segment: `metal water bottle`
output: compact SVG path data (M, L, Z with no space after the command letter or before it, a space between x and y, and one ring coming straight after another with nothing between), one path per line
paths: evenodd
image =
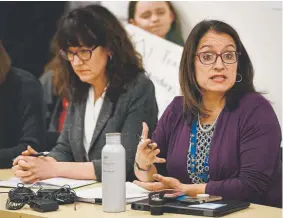
M121 143L121 133L107 133L106 136L106 144L102 150L102 203L104 212L121 212L125 211L126 207L126 163L125 150Z

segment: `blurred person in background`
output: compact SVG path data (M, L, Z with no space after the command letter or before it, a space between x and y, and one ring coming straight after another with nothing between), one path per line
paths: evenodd
M176 11L170 1L130 1L128 8L128 22L151 33L160 37L168 40L181 46L184 46L184 41L182 35L179 21L177 15Z
M12 160L26 150L28 145L32 146L39 151L45 151L45 127L43 107L43 98L42 89L40 83L33 75L22 69L11 67L10 63L10 59L3 45L0 39L0 168L10 168L12 165Z

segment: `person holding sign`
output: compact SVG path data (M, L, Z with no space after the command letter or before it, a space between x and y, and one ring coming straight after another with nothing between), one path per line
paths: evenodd
M181 46L184 46L184 40L183 40L180 26L175 9L170 1L130 1L128 9L128 22L153 34L168 40Z
M63 129L56 144L47 157L31 157L37 152L30 147L14 161L13 173L22 180L29 183L53 177L63 177L77 179L93 179L101 181L101 152L105 142L105 133L121 132L121 143L126 149L126 174L128 180L133 180L133 166L136 150L139 139L137 135L141 132L142 121L146 120L153 131L156 125L158 111L154 86L151 80L145 75L141 60L135 50L123 27L114 15L105 8L98 5L92 5L81 8L75 9L64 16L59 24L55 38L60 50L58 71L55 72L55 84L60 96L68 98L69 105Z
M231 199L247 201L254 203L280 207L282 202L282 176L280 156L281 130L277 117L270 103L259 93L255 89L253 83L254 69L248 54L237 32L229 25L223 22L215 20L206 20L199 23L193 28L185 44L180 66L180 84L183 96L176 97L167 108L159 121L151 139L147 135L148 129L147 124L143 124L143 138L138 146L135 162L135 174L140 181L134 181L138 185L149 190L175 189L183 191L192 196L199 194L207 194L221 196L225 199Z

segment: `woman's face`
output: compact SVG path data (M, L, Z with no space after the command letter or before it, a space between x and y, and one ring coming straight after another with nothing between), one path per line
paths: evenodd
M210 30L202 37L198 45L196 53L200 55L195 57L195 62L196 79L198 84L202 90L203 93L210 92L216 92L224 94L226 92L235 84L237 72L237 60L236 47L235 43L233 39L230 35L223 33L217 33L214 31ZM215 54L222 54L222 57L226 63L223 62L220 56L217 57L216 62L212 63L215 60ZM207 63L211 63L213 64L208 64ZM208 65L202 64L204 63Z
M70 61L71 64L74 71L81 81L86 83L93 84L97 81L103 77L106 77L106 67L108 59L109 54L110 56L109 50L100 46L96 47L93 47L94 49L86 47L69 47L68 52L70 52L71 56L74 57ZM79 55L80 57L77 55L72 55L72 53L77 53L75 52L80 52ZM84 57L91 57L87 60L84 60Z
M169 31L171 27L172 22L174 21L174 17L167 3L163 1L138 1L136 5L135 13L134 15L134 19L131 19L130 22L131 23L147 31L160 37L164 38Z

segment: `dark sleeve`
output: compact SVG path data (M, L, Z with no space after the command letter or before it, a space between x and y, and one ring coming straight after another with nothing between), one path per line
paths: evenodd
M133 170L134 161L137 147L139 140L138 134L139 136L142 131L142 122L146 122L148 124L150 132L149 133L150 137L155 127L157 122L158 110L157 104L155 96L155 89L153 84L151 80L147 79L133 87L133 90L131 90L131 98L129 104L127 115L121 129L121 144L125 147L126 153L126 174L128 180L132 180L134 175ZM98 181L102 180L101 179L101 160L93 160L96 176Z
M244 120L240 125L240 135L239 139L240 147L240 162L238 178L235 178L218 181L208 181L206 188L206 194L215 195L221 196L225 199L230 199L247 200L256 197L262 196L266 193L271 182L272 175L278 162L280 151L281 133L279 124L276 116L270 104L266 101L259 104L250 109L248 113L244 114Z
M58 161L63 162L74 162L74 159L72 151L70 146L69 135L70 129L72 125L71 122L71 118L73 115L74 104L70 103L67 110L67 114L64 122L64 126L54 148L53 148L49 154L49 156L53 157L54 158Z
M172 112L174 104L175 104L176 98L174 98L174 99L165 110L157 124L157 126L154 132L152 137L152 141L156 142L160 151L160 155L159 153L158 157L167 159L168 146L170 135L170 133L173 127L172 123L173 124L176 118L173 112ZM166 163L162 163L160 164L156 163L155 165L157 169L158 173L164 176L167 176L168 174L166 166Z
M21 86L18 94L18 98L14 101L17 108L17 113L16 117L19 117L18 125L16 128L20 129L18 144L16 145L8 145L9 148L5 148L0 150L1 168L8 168L12 166L12 159L16 157L22 153L26 149L28 145L32 146L35 150L40 151L45 151L45 127L43 107L43 95L40 83L36 79L31 79L19 85Z

